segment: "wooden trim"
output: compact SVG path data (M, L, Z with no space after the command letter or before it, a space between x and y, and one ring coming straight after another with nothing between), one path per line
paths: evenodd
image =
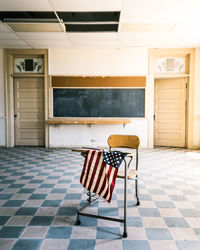
M145 87L146 85L146 78L145 76L125 77L83 77L63 76L52 76L52 87L105 87Z
M6 145L7 147L11 147L15 146L14 135L14 105L13 100L14 102L13 89L13 78L17 76L13 73L13 62L14 58L20 56L27 57L31 56L38 57L43 57L44 59L44 72L42 76L38 76L37 74L34 74L34 77L43 77L44 79L45 103L45 114L44 119L48 119L47 98L47 90L48 92L47 84L48 66L47 62L48 52L46 49L34 49L36 50L30 49L5 49L4 53L5 57L5 69L4 67L5 75L5 82L6 104L6 118L7 116L6 123L6 129L7 133L6 140ZM45 146L48 147L48 127L46 124L45 129ZM25 75L23 74L18 76L20 77L24 77ZM27 78L28 76L28 72L26 76Z
M151 97L155 96L154 95L153 93L154 89L154 84L155 76L157 79L155 72L155 60L157 57L164 56L176 56L174 57L181 56L185 56L186 58L186 76L188 77L189 85L188 83L187 94L188 98L187 102L187 106L186 131L186 147L191 149L194 148L193 141L194 141L193 134L194 119L193 118L193 112L194 89L194 85L195 81L194 76L195 52L195 49L185 48L187 49L183 49L179 48L181 49L150 49L149 52L149 79L148 86L151 86L151 93L152 93ZM153 137L150 136L154 134L153 129L154 124L153 119L154 110L151 99L149 100L151 107L149 122L149 133L150 139L149 137L150 143L153 147Z
M47 120L46 122L49 124L124 124L131 123L131 120L129 119L124 119L112 120L114 119L106 120L103 119L101 120L96 119L92 120L79 120L73 119L71 120Z

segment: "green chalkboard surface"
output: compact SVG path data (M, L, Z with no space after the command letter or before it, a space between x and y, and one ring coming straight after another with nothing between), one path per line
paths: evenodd
M90 88L91 89L81 88L83 89L75 88L66 89L58 88L54 88L53 91L53 111L54 117L144 117L145 91L144 89L122 89L118 88L114 89L106 88L102 89Z

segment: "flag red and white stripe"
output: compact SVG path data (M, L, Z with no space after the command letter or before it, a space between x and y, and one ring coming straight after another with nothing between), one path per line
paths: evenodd
M104 155L103 150L88 150L86 154L85 160L83 168L80 179L80 183L89 191L93 193L95 193L104 198L109 202L111 201L113 190L115 185L115 181L117 176L118 171L118 167L115 167L110 164L107 164L105 160L104 159Z

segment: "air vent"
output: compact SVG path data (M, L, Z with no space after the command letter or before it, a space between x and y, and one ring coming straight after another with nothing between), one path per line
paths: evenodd
M167 58L166 61L166 71L175 71L175 59L173 58Z
M158 57L157 59L156 57L156 73L185 73L185 57L170 57L166 58L162 57Z
M0 12L0 20L7 23L10 22L48 22L59 22L54 12L29 12L18 12L14 11L12 12L6 11L2 11L4 12Z
M118 30L118 26L119 22L120 12L57 12L58 15L65 25L67 33L68 32L117 32Z
M14 73L19 73L17 74L24 73L43 73L44 69L43 68L43 58L15 58L14 61Z
M65 27L67 32L118 32L118 26L119 22L120 12L57 12L56 14L53 12L48 12L40 11L42 12L35 11L19 12L15 11L11 12L7 11L0 12L0 20L5 23L11 28L15 31L28 32L45 32L43 31L52 32L62 31L60 27ZM51 28L48 24L53 26ZM59 24L62 23L62 25Z

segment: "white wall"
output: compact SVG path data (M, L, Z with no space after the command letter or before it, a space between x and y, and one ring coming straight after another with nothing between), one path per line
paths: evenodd
M49 75L58 75L81 76L132 76L147 75L148 63L148 50L141 48L112 49L66 49L51 48L49 51Z
M147 147L148 143L148 120L143 118L141 119L132 119L132 123L124 125L122 124L111 125L107 124L89 125L83 125L79 124L75 125L63 124L64 125L59 124L50 126L50 136L49 147L65 147L90 146L94 147L103 146L103 147L107 146L107 139L109 135L114 134L129 134L138 135L140 139L140 147Z
M194 88L194 107L193 118L194 122L193 131L193 144L195 148L199 148L200 146L200 48L197 48L195 51L195 69Z
M0 146L5 146L6 142L5 143L6 137L5 118L5 99L4 82L4 66L3 68L4 62L4 53L3 49L0 49Z
M141 48L111 49L65 49L51 48L49 51L49 74L52 75L81 76L146 76L148 68L148 50ZM132 119L131 124L123 125L124 124L116 125L101 124L97 125L50 125L49 134L49 147L61 147L84 146L107 146L107 139L109 135L114 133L121 134L134 134L139 135L142 147L148 147L148 119L142 118Z

